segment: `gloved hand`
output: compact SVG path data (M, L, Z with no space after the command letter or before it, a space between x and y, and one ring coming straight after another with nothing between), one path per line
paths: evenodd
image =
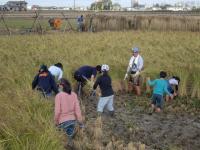
M124 79L125 81L128 77L128 73L126 73Z
M94 90L92 90L90 94L90 96L94 96L92 97L96 96L96 91Z
M141 72L137 71L134 76L138 76L140 73Z
M85 125L83 123L79 123L79 127L81 128L85 128Z

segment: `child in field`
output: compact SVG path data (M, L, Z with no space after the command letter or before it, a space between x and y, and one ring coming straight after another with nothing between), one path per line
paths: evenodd
M167 73L163 71L161 71L160 74L160 79L156 79L152 81L151 82L150 78L146 79L149 81L147 81L150 86L153 86L153 92L151 106L153 111L155 110L157 112L161 112L161 110L163 106L163 94L166 93L168 93L166 94L173 98L173 95L169 92L167 88L168 86L168 84L166 80L165 79L167 75Z
M178 96L178 87L180 82L180 78L177 76L172 76L171 78L167 80L168 84L168 90L173 96L173 98L177 96ZM167 94L166 99L167 103L169 101L173 99L171 98L170 98Z
M101 96L98 103L97 110L99 115L101 115L102 114L105 107L107 108L110 113L111 117L112 116L114 115L114 111L113 102L114 94L111 83L112 83L110 76L108 75L109 67L108 65L104 64L103 66L102 64L101 70L103 74L97 78L97 79L93 87L93 90L96 90L97 86L99 85L101 92Z
M53 65L48 68L49 72L51 73L55 80L59 81L59 79L60 81L63 75L63 65L61 63L57 63Z

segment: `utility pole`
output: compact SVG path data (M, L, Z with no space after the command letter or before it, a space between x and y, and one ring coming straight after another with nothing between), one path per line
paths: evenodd
M75 9L75 0L74 1L74 11Z

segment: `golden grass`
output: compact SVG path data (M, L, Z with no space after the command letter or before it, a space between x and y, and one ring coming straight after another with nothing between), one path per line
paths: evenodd
M0 67L0 92L0 148L5 149L19 150L24 149L55 150L63 149L62 140L62 136L56 130L53 120L53 103L50 101L46 101L38 96L37 92L32 91L31 86L32 79L37 72L40 64L44 63L50 65L59 62L63 63L64 67L64 77L73 82L72 73L74 70L82 65L93 65L107 63L110 67L110 74L113 80L115 91L124 89L121 84L131 55L131 46L139 46L145 62L145 72L143 76L149 76L153 79L157 78L160 70L165 70L170 75L177 75L181 77L180 92L181 96L193 97L200 98L200 74L199 76L200 68L199 62L200 54L200 38L199 33L181 32L103 32L98 34L90 33L72 33L40 36L36 35L26 36L14 36L0 37L0 58L1 62ZM84 146L82 142L86 143L85 148L92 148L91 138L82 135L78 141L80 146ZM126 147L123 142L111 143L120 147ZM96 135L100 135L100 128L96 131ZM82 111L85 112L84 106ZM103 146L100 143L99 147ZM112 146L109 143L108 147ZM94 132L89 134L93 135Z
M101 14L94 16L93 17L92 25L95 31L102 31L106 30L113 31L133 30L156 31L188 31L199 32L200 30L200 25L199 16L182 16L164 15L160 16L158 15L154 15L148 16L150 15L144 15L120 16L100 15ZM88 29L90 25L90 21L91 15L86 15L85 24L86 22L86 29Z

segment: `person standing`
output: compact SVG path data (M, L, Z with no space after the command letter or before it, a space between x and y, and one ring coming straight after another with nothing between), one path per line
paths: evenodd
M54 117L55 123L59 128L63 129L68 137L68 145L72 146L71 145L72 139L75 133L75 126L77 123L81 126L79 127L83 127L82 117L79 102L77 96L72 90L71 85L68 80L64 79L61 79L59 86L61 92L58 93L55 98L55 113Z
M83 15L82 15L78 17L77 20L78 31L81 32L83 31L83 25L84 27L83 20Z
M129 64L127 68L127 73L125 75L124 79L127 79L129 75L128 86L128 90L130 93L134 89L136 93L136 95L140 96L141 94L141 90L140 86L141 82L141 76L140 74L143 68L143 60L142 56L140 56L139 52L139 48L137 47L133 47L132 50L133 54L131 58L130 59Z
M97 110L97 111L99 115L103 113L104 108L106 107L112 117L114 114L114 110L113 103L114 93L112 87L112 82L110 76L108 75L109 67L108 65L104 64L104 66L103 64L101 68L102 74L102 75L98 77L93 87L93 90L96 90L97 86L99 86L101 91L101 96L98 103Z

